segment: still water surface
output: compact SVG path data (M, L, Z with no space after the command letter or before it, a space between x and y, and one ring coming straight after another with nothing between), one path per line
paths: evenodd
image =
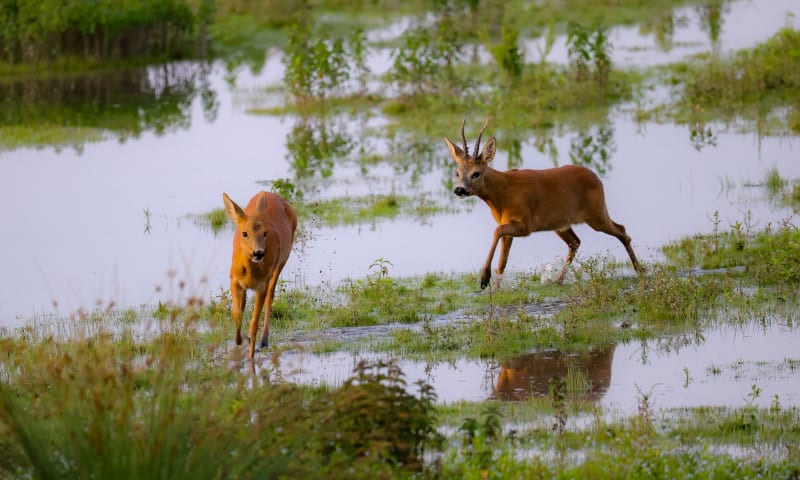
M742 328L715 328L698 337L694 335L600 347L588 352L543 351L524 355L504 361L486 360L462 360L432 364L404 360L399 363L410 386L420 380L433 384L440 402L499 400L518 401L532 397L549 397L548 384L554 376L566 377L568 368L578 369L591 385L578 398L596 403L610 412L634 414L643 395L647 395L651 406L658 409L704 406L740 407L749 403L762 407L769 407L777 399L784 406L800 404L800 360L797 349L800 333L796 323L776 322L766 326L753 325ZM379 358L372 354L358 355L339 353L320 356L302 353L291 353L280 356L279 370L285 379L315 385L337 385L349 377L359 360ZM275 369L269 360L265 360L260 368ZM761 391L757 397L752 395L754 384Z

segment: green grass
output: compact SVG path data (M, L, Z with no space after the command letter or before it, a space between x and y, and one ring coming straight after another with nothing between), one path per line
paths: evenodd
M557 429L559 409L548 409L515 404L460 404L439 409L445 420L454 430L459 446L450 449L441 465L446 478L767 478L794 478L800 470L799 458L794 449L800 439L800 432L794 426L800 413L798 409L760 409L749 407L733 410L704 408L670 411L657 416L643 399L638 414L621 420L606 420L601 412L590 413L588 426ZM736 427L742 417L759 427L742 429ZM492 425L507 421L516 428L499 431ZM732 436L728 434L732 427L737 432ZM754 452L763 452L752 460ZM763 451L774 452L765 456Z
M759 129L765 133L800 133L800 72L800 31L786 27L777 32L771 39L751 49L741 51L724 58L710 56L693 62L677 64L672 67L674 81L682 90L682 95L676 106L675 120L687 123L720 119L742 118L759 125Z
M800 281L800 230L792 225L770 226L760 232L751 232L748 228L735 223L731 231L705 235L700 235L683 239L663 247L663 251L670 260L681 267L690 268L697 266L708 269L724 268L740 266L744 267L757 285L774 287L792 290Z
M303 389L287 383L252 377L236 368L229 368L225 345L204 340L199 328L208 312L207 307L172 309L152 334L143 337L128 329L117 333L102 327L88 336L77 331L60 338L45 334L0 339L0 373L0 445L4 452L0 467L2 478L32 477L37 478L179 478L308 476L312 478L344 478L378 476L400 476L423 469L419 461L427 442L435 440L431 390L413 396L406 392L403 374L393 364L360 364L345 385L328 390ZM78 321L93 323L88 317Z

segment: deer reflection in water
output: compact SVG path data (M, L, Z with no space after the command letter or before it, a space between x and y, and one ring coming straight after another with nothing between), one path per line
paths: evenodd
M550 395L549 386L553 377L567 379L568 391L570 383L568 376L578 380L577 388L573 387L568 393L577 399L591 401L599 400L607 391L611 382L611 373L615 344L578 352L565 352L553 350L531 353L503 362L491 398L507 401L521 401L533 397L544 397Z

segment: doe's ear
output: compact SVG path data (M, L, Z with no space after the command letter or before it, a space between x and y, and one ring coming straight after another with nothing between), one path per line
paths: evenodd
M447 145L451 155L454 160L459 163L463 161L465 156L465 152L458 146L453 143L448 137L443 137Z
M226 213L230 219L237 223L241 220L247 218L244 212L227 194L223 192L223 199Z
M490 137L486 143L480 156L483 163L487 163L491 162L495 155L496 151L496 141L495 137Z
M257 214L261 214L265 212L267 208L267 195L265 191L259 192L255 210Z

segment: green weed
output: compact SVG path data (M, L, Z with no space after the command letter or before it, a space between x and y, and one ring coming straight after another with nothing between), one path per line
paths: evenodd
M377 475L392 476L423 469L421 459L427 450L437 448L432 388L420 383L418 396L408 393L402 372L391 363L358 364L352 377L340 387L326 391L303 390L289 383L262 381L226 367L221 344L203 343L197 327L203 310L193 309L174 310L155 335L143 340L126 334L76 335L61 340L51 337L11 338L0 341L2 382L0 386L0 445L6 448L0 466L3 476L136 478L168 476L172 478L307 476L314 478L348 478Z
M674 68L676 79L683 87L683 97L678 107L683 113L679 114L679 120L708 119L718 115L724 118L744 117L757 120L762 125L774 108L780 106L790 107L778 120L779 130L794 129L792 119L797 118L797 108L800 103L797 93L800 89L800 31L786 27L775 34L771 39L751 49L738 52L728 58L712 56L698 62L680 65Z

